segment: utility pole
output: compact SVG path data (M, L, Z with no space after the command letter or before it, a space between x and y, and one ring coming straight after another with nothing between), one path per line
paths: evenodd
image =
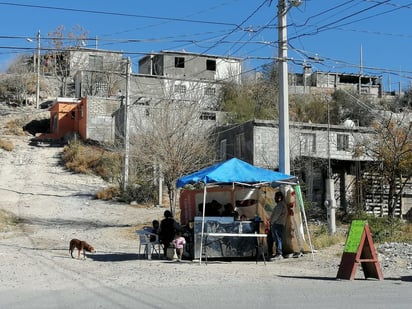
M279 96L278 100L279 110L279 171L285 174L290 174L290 157L289 134L289 107L288 94L289 96L288 87L288 65L287 61L288 56L287 52L288 48L287 43L287 19L286 17L288 8L286 0L278 0L278 59L279 87ZM302 0L287 0L292 7L296 7L301 4Z
M326 184L326 198L324 204L327 210L327 216L328 230L330 235L336 234L336 202L334 194L334 181L332 175L331 161L330 142L330 107L329 100L327 100L327 118L328 122L327 131L327 140L328 164Z
M289 138L289 119L288 84L287 51L287 36L286 19L287 7L286 0L278 0L278 58L279 86L279 95L278 99L279 113L279 171L285 174L290 174L290 161Z
M39 109L40 103L40 80L40 31L39 29L37 36L37 59L36 78L36 109Z
M359 95L361 95L362 87L362 83L363 67L363 53L362 44L360 47L360 61L359 76L359 80L358 91Z
M124 157L123 176L123 190L126 191L128 185L129 171L129 155L130 151L129 134L130 136L129 127L129 105L130 71L130 60L129 56L126 60L126 94L124 110L124 141L125 153Z

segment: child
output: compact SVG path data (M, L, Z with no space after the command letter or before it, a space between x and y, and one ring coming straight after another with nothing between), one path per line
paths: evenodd
M153 242L157 240L157 236L159 227L159 221L157 220L153 220L152 223L152 227L150 233L151 231L152 235L150 235L150 242Z
M172 242L176 250L176 254L177 254L179 260L181 260L183 255L184 247L186 243L185 237L181 236L181 232L177 232L173 241L174 242Z

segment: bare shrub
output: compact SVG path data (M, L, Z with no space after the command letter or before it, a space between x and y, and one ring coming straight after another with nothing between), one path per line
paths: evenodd
M120 179L121 167L121 155L118 153L109 151L97 146L93 146L85 145L79 141L75 141L64 147L63 154L63 160L67 168L75 172L85 174L92 173L99 176L108 181L115 181Z
M10 141L5 140L0 138L0 148L1 148L7 151L13 151L14 149L14 144Z
M5 124L6 134L11 135L22 136L26 134L23 130L23 123L21 123L21 121L15 119L10 121Z
M111 200L116 197L119 196L120 192L119 187L109 187L99 191L96 193L96 197L97 199L106 200Z

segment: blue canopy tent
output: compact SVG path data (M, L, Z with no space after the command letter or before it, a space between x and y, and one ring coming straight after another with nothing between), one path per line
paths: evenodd
M298 185L297 177L257 167L256 167L235 157L224 162L219 163L182 177L177 180L177 188L181 188L189 184L204 184L202 224L201 235L201 243L200 252L202 252L203 233L205 217L205 209L207 189L208 185L229 184L236 184L253 186L258 187L265 185L269 185L274 187L282 185ZM201 261L201 253L200 255L200 263Z
M179 178L177 182L177 187L180 188L188 184L202 183L206 185L208 184L235 183L240 183L252 185L258 185L264 183L273 185L288 184L297 184L297 180L295 176L288 175L281 173L253 166L253 165L236 158L231 159L211 166L186 176Z

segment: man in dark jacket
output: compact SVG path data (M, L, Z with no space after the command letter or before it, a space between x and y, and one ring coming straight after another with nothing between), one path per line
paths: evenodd
M172 241L174 240L175 236L177 230L179 230L179 226L178 224L174 219L172 213L168 210L167 209L164 213L164 217L166 217L160 222L159 233L159 239L162 244L163 244L164 252L165 256L167 256L167 249Z

